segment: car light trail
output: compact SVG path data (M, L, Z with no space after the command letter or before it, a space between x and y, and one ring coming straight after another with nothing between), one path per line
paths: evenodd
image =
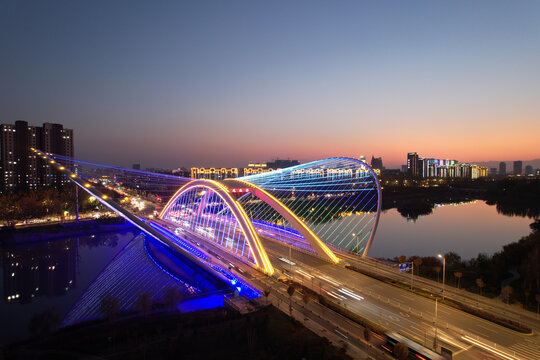
M349 296L350 297L357 300L364 300L364 298L363 297L356 294L355 293L344 288L340 288L338 291Z
M468 336L462 336L461 338L464 340L473 344L488 351L506 359L511 360L521 360L515 356L511 356L497 349L472 338Z
M313 276L303 271L304 270L297 269L296 272L308 278L312 279L313 277Z
M342 287L340 286L343 285L337 282L333 279L324 275L321 275L320 277L330 283L338 287Z
M288 259L281 257L279 259L284 262L292 266L294 266L297 264L293 262Z

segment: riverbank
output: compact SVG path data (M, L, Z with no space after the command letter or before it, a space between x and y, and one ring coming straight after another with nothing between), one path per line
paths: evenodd
M471 293L498 299L508 304L514 304L532 312L538 312L540 304L540 290L539 286L540 280L540 220L537 220L529 225L532 232L518 240L502 246L500 250L491 255L480 253L475 257L464 261L460 255L452 251L444 253L444 265L443 257L429 256L418 256L405 253L399 257L383 259L381 260L389 260L395 264L402 263L414 264L415 276L421 276L439 282L444 276L446 286L451 286L469 291Z
M540 179L514 178L508 178L496 180L487 178L474 180L447 180L443 182L426 186L419 180L410 180L406 184L384 185L382 195L382 210L396 208L401 215L410 219L416 219L420 216L431 214L436 204L460 203L478 200L484 200L490 205L495 205L498 212L507 215L517 215L532 218L540 218Z
M0 246L6 246L53 240L68 237L92 235L96 233L122 231L131 226L119 217L108 217L94 220L86 220L78 222L74 221L61 223L46 223L25 227L4 227L0 229Z

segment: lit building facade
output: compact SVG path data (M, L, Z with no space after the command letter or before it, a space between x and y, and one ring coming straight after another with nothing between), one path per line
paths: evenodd
M277 159L271 162L263 163L250 163L247 167L243 169L243 176L247 176L251 175L260 174L272 171L299 165L301 164L298 160L282 159Z
M407 160L407 172L410 177L415 178L461 178L476 179L476 178L488 176L488 168L470 164L460 163L456 160L425 158L420 158L417 153L408 153Z
M420 174L418 166L418 162L419 158L417 152L412 152L414 153L408 153L407 158L407 173L410 177L415 178L419 177L421 175Z
M218 180L222 180L230 178L234 178L239 177L238 168L213 168L191 167L191 178L196 179Z
M274 168L271 168L266 165L268 164L262 163L249 163L247 167L243 169L243 176L246 176L255 174L259 174L274 170Z

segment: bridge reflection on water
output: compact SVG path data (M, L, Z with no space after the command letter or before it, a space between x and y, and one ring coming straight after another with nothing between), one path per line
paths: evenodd
M2 284L4 301L0 306L3 319L13 325L3 328L0 337L4 343L26 337L31 317L54 306L58 314L63 317L61 327L79 322L103 317L102 301L106 296L118 302L118 312L133 312L139 295L147 292L155 309L164 305L167 292L174 288L179 296L178 301L189 301L191 311L199 306L194 299L234 295L228 284L176 253L172 252L156 240L137 231L131 225L126 225L124 231L66 238L42 242L11 245L2 250ZM207 307L209 303L201 300L200 307ZM248 295L257 296L258 294L248 292Z
M125 246L97 277L78 300L63 320L62 325L71 325L81 321L101 317L103 312L101 300L108 296L118 300L120 312L128 312L133 311L139 295L147 292L153 303L164 304L167 291L174 287L179 291L183 300L206 296L216 293L227 294L228 288L224 283L203 272L185 259L171 253L155 240L150 238L146 238L144 234L139 234Z

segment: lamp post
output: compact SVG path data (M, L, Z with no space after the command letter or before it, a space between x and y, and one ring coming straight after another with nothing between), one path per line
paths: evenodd
M443 280L442 295L443 301L445 297L445 258L442 254L438 254L438 257L443 259Z
M435 330L433 347L435 351L437 348L437 341L438 323L437 325L438 317L438 299L439 298L435 297L436 302L435 307L435 319L434 324Z
M75 188L76 192L76 222L79 223L79 198L78 191L78 187L76 184ZM79 174L78 173L78 167L75 167L75 175Z
M411 261L410 263L412 268L411 273L411 291L414 287L414 261Z
M356 254L360 253L359 252L359 234L352 233L353 238L356 238Z

